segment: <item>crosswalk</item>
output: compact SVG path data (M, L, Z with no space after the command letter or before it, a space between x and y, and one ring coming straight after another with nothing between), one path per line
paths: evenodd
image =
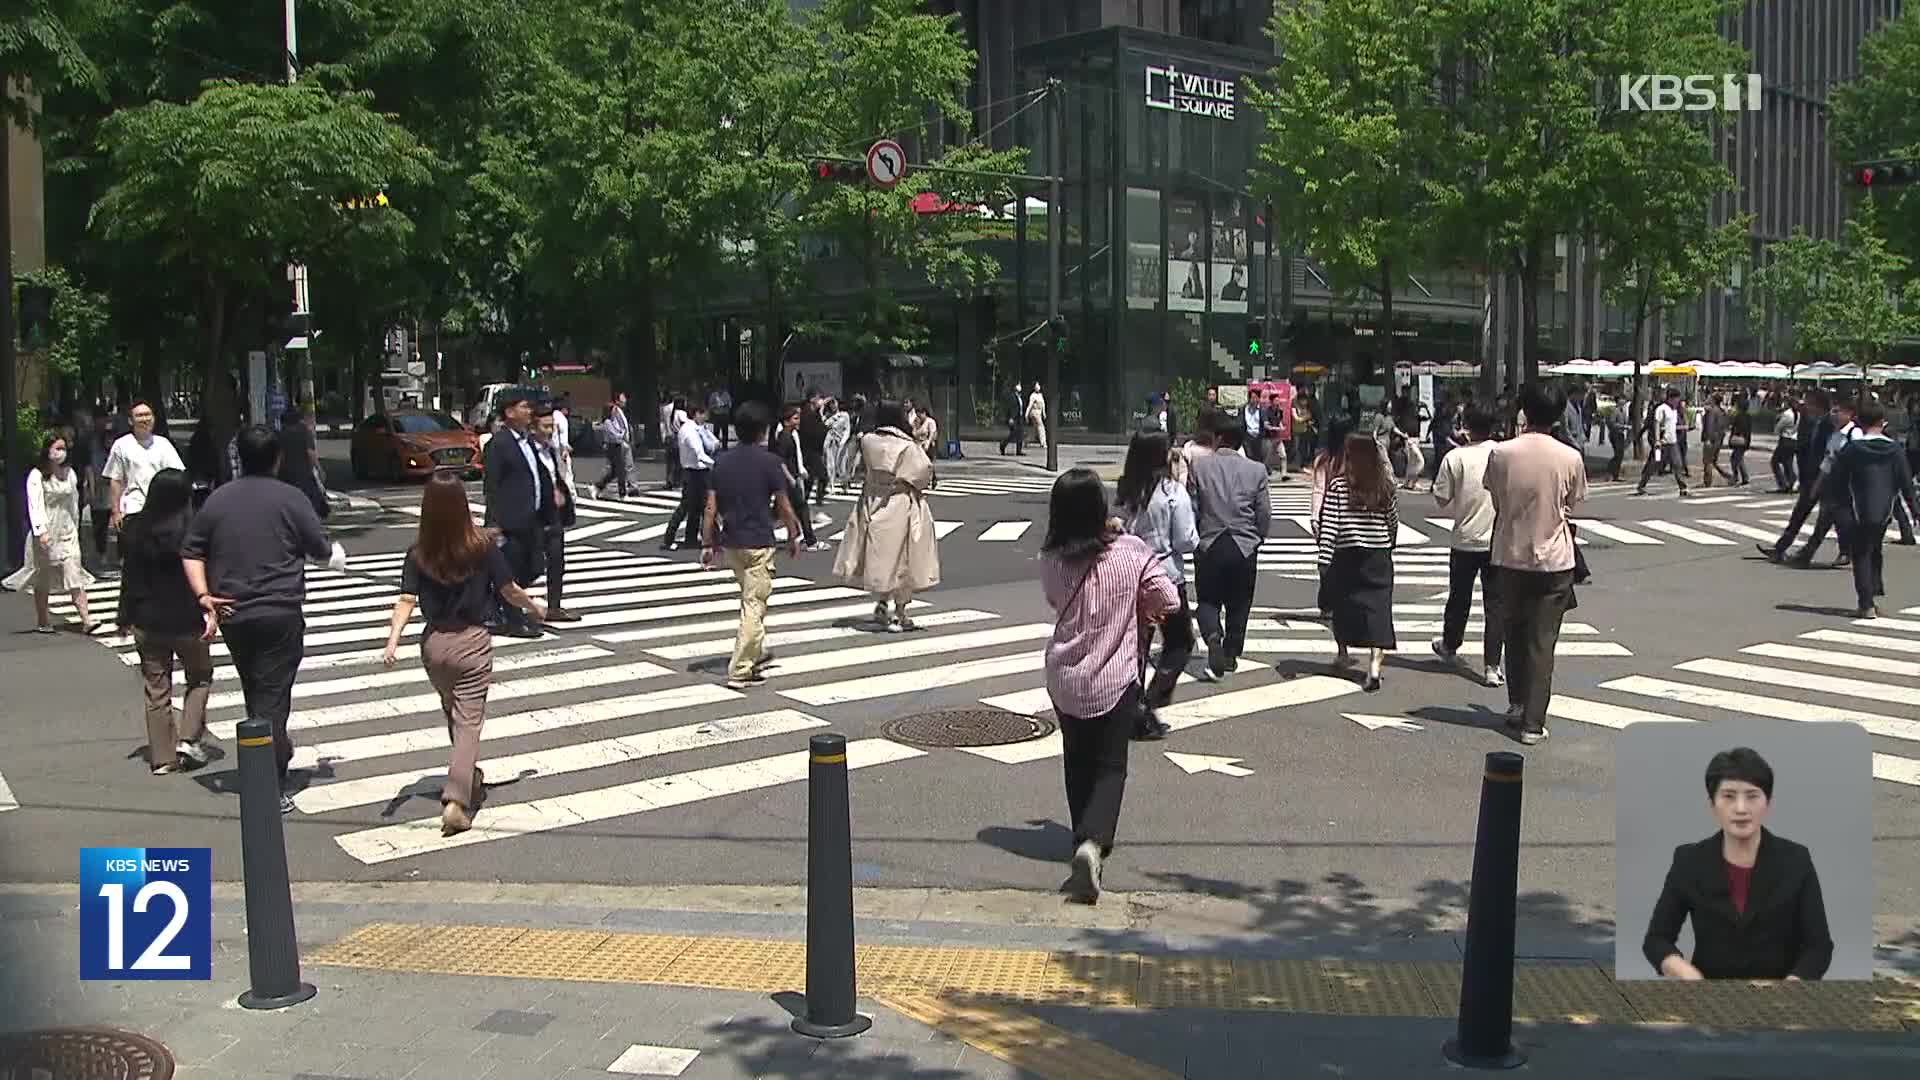
M410 647L392 669L380 660L403 553L357 555L344 571L309 568L307 655L293 693L294 768L305 783L293 796L295 811L339 826L333 841L351 859L374 865L581 826L805 781L804 737L845 721L840 707L994 704L1035 715L1050 709L1043 683L1043 647L1052 623L929 601L915 602L913 633L886 633L866 624L872 600L856 590L820 583L815 566L803 560L781 567L767 618L768 646L777 654L766 685L739 692L723 684L739 604L728 572L592 543L570 548L568 603L585 621L532 639L498 638L480 764L491 784L470 833L441 837L437 801L446 763L447 736L438 698ZM1250 641L1242 672L1225 684L1192 683L1164 717L1176 730L1306 706L1360 692L1352 680L1322 674L1279 680L1262 658L1323 651L1324 626L1274 618ZM1059 738L964 752L929 750L884 738L856 737L849 744L849 768L881 768L943 755L1013 767L1060 756ZM217 644L209 733L230 747L245 703L223 642ZM131 667L138 663L131 637L96 637ZM112 605L118 588L108 581L91 592L94 605ZM1574 627L1569 635L1591 645L1592 627ZM1432 614L1415 606L1407 613L1413 627ZM404 630L403 643L419 641L418 620Z
M1550 719L1615 729L1639 722L1692 722L1729 717L1761 717L1803 722L1847 722L1859 724L1874 738L1873 775L1876 780L1920 788L1920 675L1920 607L1909 607L1890 618L1853 620L1851 629L1822 628L1799 633L1793 641L1761 641L1741 646L1727 656L1704 656L1679 663L1667 672L1634 674L1601 682L1591 694L1556 693L1549 706Z

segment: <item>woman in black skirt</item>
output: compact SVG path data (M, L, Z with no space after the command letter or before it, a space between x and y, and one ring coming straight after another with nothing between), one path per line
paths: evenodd
M1379 691L1385 652L1397 648L1392 611L1393 577L1392 557L1398 530L1393 476L1376 440L1363 433L1348 436L1341 469L1330 476L1319 514L1317 534L1318 562L1323 569L1323 592L1331 609L1332 628L1339 649L1334 666L1343 670L1353 663L1349 648L1369 648L1369 665L1361 686L1367 692Z
M1310 512L1311 531L1316 538L1320 535L1320 519L1326 490L1332 478L1344 470L1346 441L1353 425L1343 417L1335 416L1328 428L1326 441L1309 465L1311 485ZM1319 585L1317 595L1317 607L1322 619L1330 618L1332 609L1331 596L1327 584L1326 566L1322 563L1319 568Z

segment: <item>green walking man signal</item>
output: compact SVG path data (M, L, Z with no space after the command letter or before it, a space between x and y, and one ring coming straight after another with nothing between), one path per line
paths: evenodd
M20 346L29 350L41 350L49 347L53 333L53 313L55 290L50 286L23 284L18 287L20 318Z

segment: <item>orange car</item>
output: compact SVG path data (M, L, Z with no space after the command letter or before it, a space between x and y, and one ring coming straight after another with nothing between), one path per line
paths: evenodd
M460 469L468 479L480 477L483 467L480 439L443 413L413 410L398 410L369 416L354 430L350 452L353 476L361 481L375 478L392 480L424 478L441 469Z

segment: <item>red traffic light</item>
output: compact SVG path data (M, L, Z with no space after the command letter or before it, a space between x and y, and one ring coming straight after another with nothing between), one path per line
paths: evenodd
M831 162L823 161L819 161L814 164L814 172L817 178L824 181L833 179L834 166Z
M833 183L864 183L867 178L865 167L861 164L828 160L818 160L812 163L812 171L818 181Z
M1876 170L1872 168L1863 168L1856 171L1855 183L1861 186L1871 186L1876 174Z
M1870 165L1857 165L1849 171L1848 180L1850 185L1865 188L1885 187L1911 184L1920 178L1920 173L1912 162L1883 162Z

